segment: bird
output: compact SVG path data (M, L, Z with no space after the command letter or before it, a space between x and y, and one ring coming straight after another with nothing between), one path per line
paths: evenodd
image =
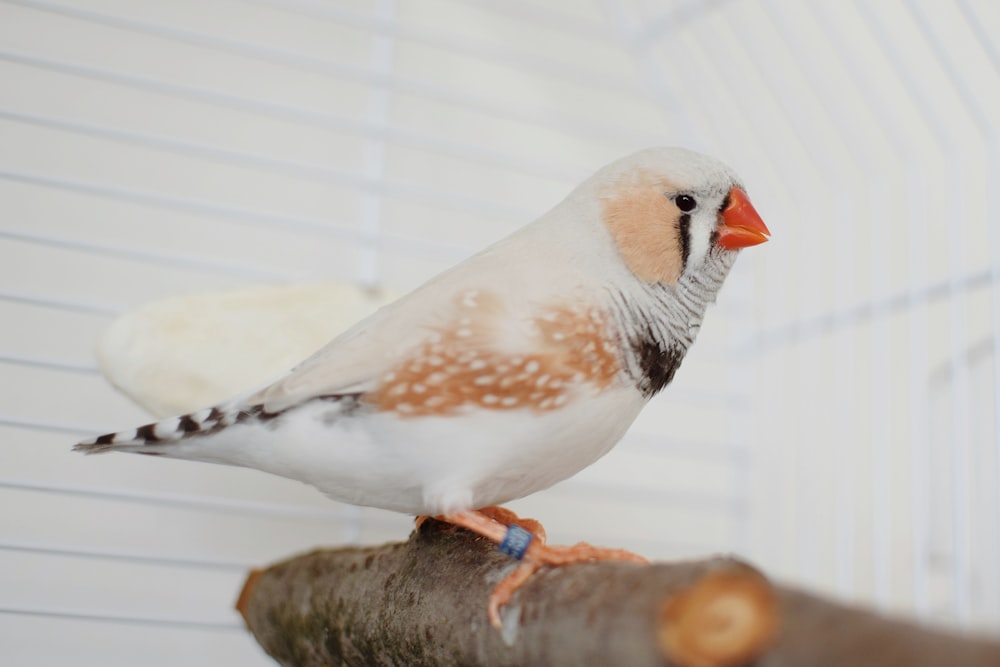
M79 442L73 449L90 454L118 451L249 467L311 484L334 500L438 519L489 538L521 563L494 590L486 606L491 624L501 628L500 609L538 567L601 559L646 561L635 553L587 545L546 545L543 526L500 507L572 476L610 451L650 399L671 382L740 250L767 241L771 235L735 172L720 160L685 148L654 146L605 165L537 219L360 321L273 382L206 409Z

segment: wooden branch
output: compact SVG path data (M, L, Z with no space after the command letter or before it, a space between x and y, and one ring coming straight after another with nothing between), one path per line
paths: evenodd
M237 605L262 647L282 665L298 667L392 665L643 665L701 667L827 665L1000 666L1000 642L955 636L838 605L794 590L773 586L752 567L729 558L671 564L589 563L538 571L503 610L504 630L496 631L486 620L486 600L493 587L515 564L488 542L465 531L429 520L407 542L376 547L316 551L250 574Z

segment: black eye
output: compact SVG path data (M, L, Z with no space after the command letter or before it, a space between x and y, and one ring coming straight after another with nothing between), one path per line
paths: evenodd
M675 205L683 212L687 213L693 210L697 207L697 202L694 197L684 194L680 194L675 197L674 200Z

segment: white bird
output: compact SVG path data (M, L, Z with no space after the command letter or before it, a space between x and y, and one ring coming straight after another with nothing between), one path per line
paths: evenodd
M498 608L537 566L597 558L640 558L619 550L545 545L541 526L492 507L544 489L592 464L616 444L650 398L671 381L740 249L766 241L769 233L732 169L714 159L682 148L654 148L638 152L602 168L544 216L358 323L273 383L255 392L200 411L83 442L74 448L87 453L122 451L250 467L309 483L339 501L440 518L492 538L524 564L496 588L488 606L491 622L499 626Z

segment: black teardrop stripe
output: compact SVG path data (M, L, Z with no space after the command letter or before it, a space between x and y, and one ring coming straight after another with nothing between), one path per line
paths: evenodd
M682 259L682 267L686 267L690 253L690 228L691 218L689 214L682 214L678 220L678 233Z

